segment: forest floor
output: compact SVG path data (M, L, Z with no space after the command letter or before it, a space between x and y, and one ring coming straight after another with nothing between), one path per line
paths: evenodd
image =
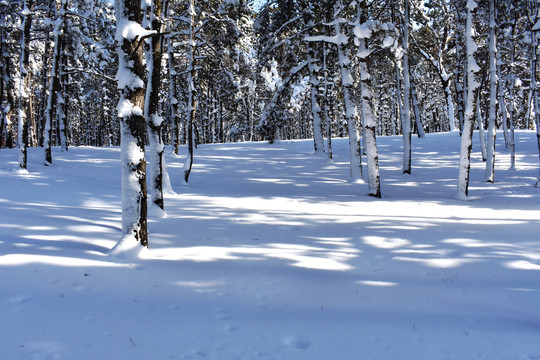
M378 137L383 199L366 196L368 185L348 182L348 140L334 139L334 161L314 155L312 141L202 145L197 150L189 186L181 186L183 159L167 152L168 169L175 192L165 198L167 218L149 218L150 249L137 258L117 259L107 253L120 238L121 216L119 148L72 147L66 154L53 149L53 166L42 166L42 149L29 149L29 172L17 170L17 150L0 150L0 359L117 359L270 359L407 360L480 359L537 360L540 356L540 188L533 187L538 175L537 145L534 132L517 131L517 169L509 170L509 159L499 132L495 184L484 183L484 165L475 144L471 176L470 201L453 200L457 182L459 135L455 133L430 134L424 139L413 138L413 175L401 174L401 137Z

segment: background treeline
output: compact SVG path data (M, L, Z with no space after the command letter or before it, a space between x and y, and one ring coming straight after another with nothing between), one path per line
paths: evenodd
M192 79L197 110L193 119L195 143L314 137L312 95L319 98L323 136L348 136L337 46L334 42L317 40L336 35L333 21L338 18L355 19L357 1L273 0L254 8L253 1L230 1L195 0L197 30L195 41L196 77ZM30 146L43 146L48 140L53 145L83 145L104 146L120 144L120 128L116 110L119 95L115 78L117 69L114 5L104 0L1 0L0 5L0 41L1 147L13 147L23 140ZM410 1L410 34L408 46L410 89L405 89L403 82L403 51L401 31L403 27L405 0L367 1L367 16L369 21L395 25L395 29L386 32L382 39L369 38L370 42L376 43L369 58L373 107L377 121L377 135L401 134L405 98L409 98L411 127L414 133L459 130L463 123L466 91L464 30L466 13L466 1ZM531 30L535 23L538 4L534 1L506 1L495 1L498 72L497 125L505 130L510 147L512 128L532 129L534 125L533 93L531 83L533 57ZM190 82L188 1L168 0L163 2L162 21L165 35L160 38L163 55L159 106L164 117L162 136L165 144L185 144L190 92ZM489 1L478 1L474 23L474 38L478 46L477 61L482 70L477 125L487 127L489 107ZM352 25L344 24L341 31L349 38L344 45L353 55L358 51ZM355 83L360 81L358 57L350 56L351 69ZM354 84L353 95L356 102L360 98L359 85ZM27 130L19 126L18 116L24 116ZM314 65L311 70L300 65L307 60ZM379 46L396 40L398 46Z

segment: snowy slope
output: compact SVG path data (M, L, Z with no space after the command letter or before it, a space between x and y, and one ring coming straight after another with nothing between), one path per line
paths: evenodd
M484 167L475 146L469 202L453 200L456 189L459 140L457 133L429 134L424 140L413 138L413 176L401 175L401 137L379 137L383 200L367 197L367 185L348 183L347 140L334 140L334 162L312 155L312 141L207 145L198 148L189 187L181 185L183 157L166 156L172 182L177 194L166 197L166 218L151 218L149 223L151 248L139 259L124 260L107 257L107 252L120 238L120 149L82 147L53 153L54 166L43 167L41 149L29 149L29 173L18 171L16 150L0 150L0 345L0 359L382 359L496 359L529 360L540 358L540 189L533 188L538 172L535 133L517 132L517 172L508 171L509 160L499 133L495 184L483 183Z

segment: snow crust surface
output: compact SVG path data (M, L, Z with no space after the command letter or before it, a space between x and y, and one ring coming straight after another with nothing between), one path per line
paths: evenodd
M71 147L69 153L53 147L54 166L43 167L41 149L30 148L28 172L17 171L17 150L0 150L0 324L2 359L376 359L504 359L531 360L540 357L540 190L533 187L538 171L535 132L516 132L517 170L511 171L501 132L497 137L496 183L486 183L477 143L473 149L469 202L455 200L459 142L457 132L413 138L413 175L401 175L401 137L378 137L383 199L367 197L367 184L350 183L347 139L333 139L334 162L313 154L313 141L199 145L189 186L182 186L183 157L165 153L174 192L165 198L167 217L149 218L150 249L122 259L108 254L121 237L120 148Z

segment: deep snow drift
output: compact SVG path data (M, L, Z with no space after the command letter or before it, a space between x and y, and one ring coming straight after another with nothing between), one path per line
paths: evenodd
M380 360L491 359L534 360L540 358L540 189L533 187L538 173L535 133L517 132L517 171L509 171L509 155L503 150L502 134L498 134L495 184L484 183L484 165L474 147L470 202L453 200L457 183L459 139L458 133L430 134L424 139L413 138L413 176L401 175L401 137L379 137L383 200L366 196L368 185L348 183L347 139L334 140L334 162L313 155L311 141L206 145L198 148L189 187L181 185L183 157L166 156L172 182L177 194L165 197L167 218L150 218L150 249L138 259L124 260L106 256L121 235L119 148L73 148L67 153L53 152L53 167L42 166L42 149L29 149L29 173L17 170L17 150L0 150L0 332L0 358L5 359L359 359Z

